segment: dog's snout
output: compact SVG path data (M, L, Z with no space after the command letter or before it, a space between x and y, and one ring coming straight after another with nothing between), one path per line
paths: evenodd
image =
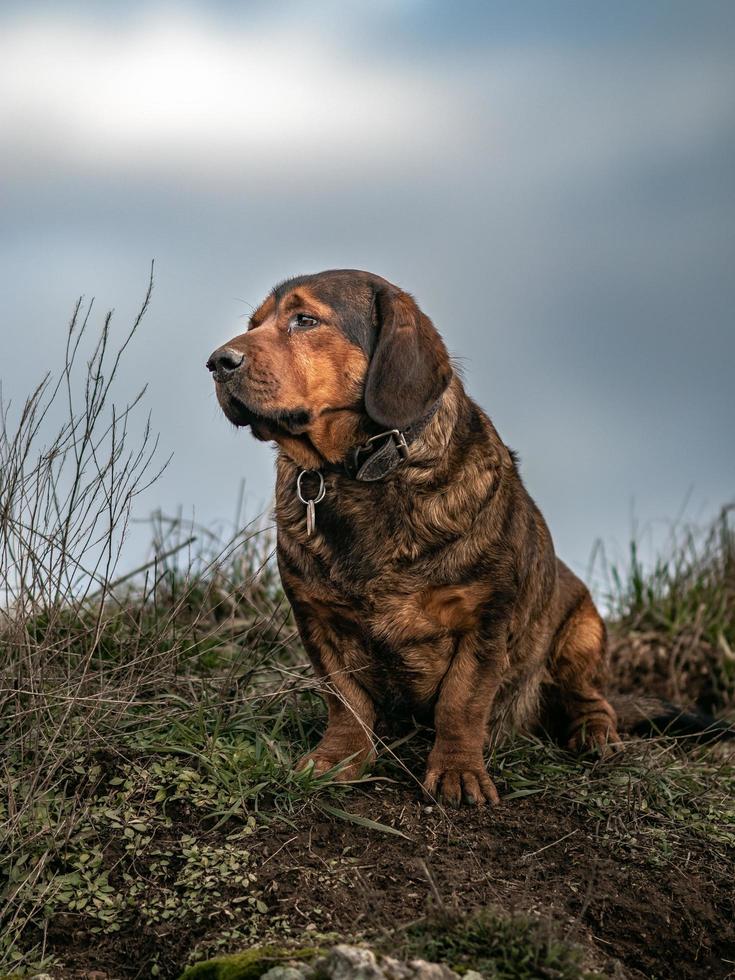
M244 355L231 348L225 346L218 349L211 355L206 364L207 369L211 372L218 378L223 378L235 371L241 366L244 360Z

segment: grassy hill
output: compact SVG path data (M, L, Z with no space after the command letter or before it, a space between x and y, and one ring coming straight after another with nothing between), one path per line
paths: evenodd
M327 947L348 938L400 956L420 955L492 977L726 977L735 967L735 767L727 753L665 736L632 742L611 760L572 757L549 743L520 737L487 759L504 799L497 809L449 811L420 795L420 779L430 733L415 727L384 741L377 769L371 777L349 785L293 774L293 763L317 740L325 715L274 569L271 533L252 525L223 542L206 530L159 517L153 522L153 561L131 577L116 572L126 524L138 490L155 475L154 443L147 428L133 445L127 429L134 407L112 411L111 394L119 352L111 348L109 324L77 378L84 320L80 310L70 328L67 366L33 395L13 428L6 419L0 433L0 542L3 606L0 612L0 737L3 745L0 811L0 973L62 977L177 977L194 962L261 945L292 949ZM655 693L732 718L735 700L735 539L728 509L704 535L688 530L651 574L643 571L633 548L628 568L612 571L611 632L613 686L622 691ZM69 410L49 438L46 426L60 404Z

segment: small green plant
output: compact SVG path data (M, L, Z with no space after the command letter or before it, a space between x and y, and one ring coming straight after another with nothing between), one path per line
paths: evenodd
M489 980L536 980L541 977L553 977L559 980L592 980L599 975L585 971L581 966L582 955L579 949L555 937L552 929L539 921L519 916L509 917L492 910L484 910L468 916L447 916L430 919L411 927L405 932L400 947L406 958L415 957L446 964L459 973L476 970Z

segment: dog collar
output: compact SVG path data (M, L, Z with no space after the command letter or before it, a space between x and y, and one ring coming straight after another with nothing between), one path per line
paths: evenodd
M349 451L343 465L344 471L353 478L362 482L373 482L383 478L408 459L410 446L419 436L437 412L440 402L439 398L424 416L405 429L392 429L381 432L368 438L365 443L355 447Z
M314 534L316 527L316 505L323 500L326 492L324 472L346 473L349 477L362 482L374 482L383 478L408 459L410 446L418 437L436 413L440 403L439 398L423 417L404 430L395 429L383 431L370 437L362 444L353 448L341 466L329 464L317 470L304 469L299 472L296 482L296 492L298 499L306 508L306 533L308 538ZM311 498L304 496L303 479L308 474L314 474L318 481L317 493Z

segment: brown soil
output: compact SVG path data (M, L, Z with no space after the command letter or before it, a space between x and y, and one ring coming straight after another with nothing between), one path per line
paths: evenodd
M392 931L440 910L466 912L487 906L532 915L553 923L554 934L578 943L586 950L586 962L608 977L723 978L732 974L735 951L733 869L710 860L704 850L658 868L607 850L590 825L565 802L535 797L506 802L496 809L447 811L421 803L409 786L377 784L350 797L349 810L399 829L409 840L368 829L310 810L291 825L263 826L248 841L268 908L260 932L270 923L273 939L293 937L302 943L321 932L385 942ZM153 956L157 955L161 977L177 977L195 943L246 922L249 913L233 903L233 919L190 928L171 926L147 927L133 921L127 931L108 938L88 934L80 920L51 923L46 947L74 968L53 976L112 978L149 976ZM192 829L184 812L177 833Z

